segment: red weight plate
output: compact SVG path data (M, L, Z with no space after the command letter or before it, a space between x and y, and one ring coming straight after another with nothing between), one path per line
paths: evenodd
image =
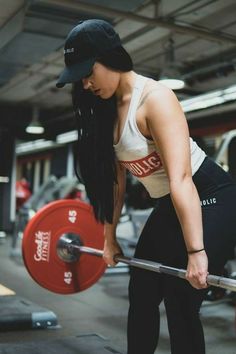
M69 263L64 261L58 256L57 249L58 242L63 234L76 234L84 246L90 247L98 249L103 249L104 238L103 234L104 226L96 221L91 206L77 200L58 200L50 203L42 208L29 222L25 230L22 245L22 252L24 261L27 269L34 280L40 285L53 292L61 294L69 294L82 291L86 289L98 281L103 274L106 268L106 264L101 257L91 255L83 253L80 254L79 260Z

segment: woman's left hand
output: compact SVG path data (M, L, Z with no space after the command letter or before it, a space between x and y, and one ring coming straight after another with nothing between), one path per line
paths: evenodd
M207 288L208 286L206 279L208 274L208 259L206 254L205 251L202 251L197 253L189 254L187 270L186 274L186 278L194 288L199 289Z

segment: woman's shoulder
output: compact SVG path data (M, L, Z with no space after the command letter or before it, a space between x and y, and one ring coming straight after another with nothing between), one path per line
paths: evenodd
M176 99L176 96L172 90L158 81L151 78L148 78L144 87L143 93L142 95L142 99L147 103L153 104L154 100L156 102L158 101L160 104L166 102L166 100Z

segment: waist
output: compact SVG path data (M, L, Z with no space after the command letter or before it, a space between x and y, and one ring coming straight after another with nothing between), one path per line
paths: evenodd
M193 181L197 189L199 194L200 194L204 192L212 192L221 188L235 184L234 183L232 177L210 158L206 157L195 174L193 176Z
M204 161L202 163L197 171L193 176L193 181L197 189L200 199L202 194L206 194L211 193L218 190L226 187L235 185L235 183L231 176L225 171L209 157L205 157ZM161 197L154 198L159 206L161 202L162 203L167 203L171 202L170 194L169 193Z

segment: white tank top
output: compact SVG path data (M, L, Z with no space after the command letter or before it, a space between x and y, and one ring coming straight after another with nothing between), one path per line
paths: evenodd
M138 75L137 74L126 119L124 127L119 141L114 146L115 151L118 161L131 172L131 174L137 178L145 187L152 198L159 198L169 193L169 181L163 166L158 149L153 141L144 137L139 130L136 121L136 112L143 90L148 78ZM192 175L194 175L202 163L206 155L202 149L190 138L191 158Z

